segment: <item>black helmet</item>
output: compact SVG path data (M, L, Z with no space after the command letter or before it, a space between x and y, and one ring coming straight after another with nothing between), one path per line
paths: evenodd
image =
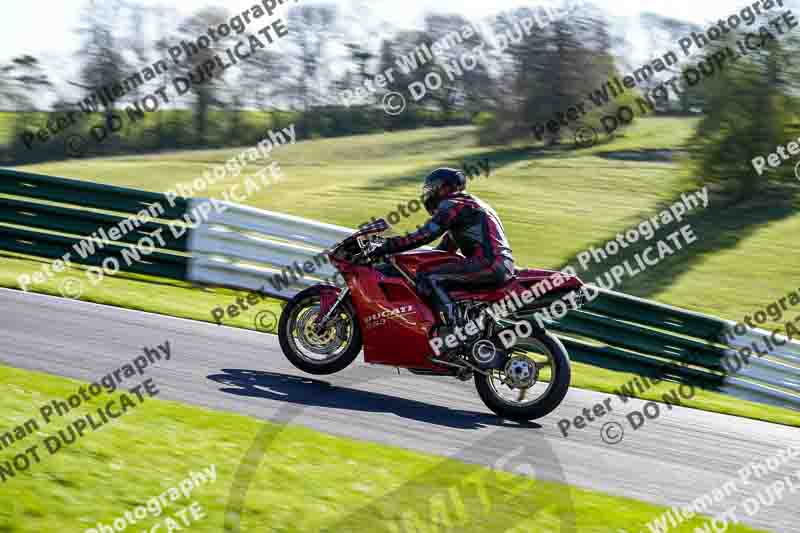
M422 191L422 199L427 211L432 215L442 200L448 195L456 192L465 190L467 181L465 175L461 170L449 168L438 168L426 177L424 183Z

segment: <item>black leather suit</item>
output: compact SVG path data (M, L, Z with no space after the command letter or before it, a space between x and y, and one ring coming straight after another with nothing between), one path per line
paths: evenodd
M459 251L465 256L456 262L446 264L418 273L415 281L418 292L445 316L447 321L453 320L450 312L452 303L447 289L470 288L490 288L502 286L514 277L514 263L512 252L499 217L491 207L474 196L460 191L444 198L430 220L416 231L406 236L387 239L381 252L388 253L398 253L431 243L440 237L444 236L437 249L454 252Z

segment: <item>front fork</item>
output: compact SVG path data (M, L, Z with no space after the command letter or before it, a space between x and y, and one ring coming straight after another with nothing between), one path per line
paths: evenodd
M337 310L349 293L350 288L348 287L340 291L338 296L332 304L329 304L333 297L327 293L329 291L333 293L334 289L323 290L320 303L320 313L315 320L314 327L314 334L319 335L327 328L330 321L335 314ZM326 310L327 305L331 306Z

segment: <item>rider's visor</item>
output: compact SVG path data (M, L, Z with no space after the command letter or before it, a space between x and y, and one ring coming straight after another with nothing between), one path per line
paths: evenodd
M424 185L422 192L422 198L425 208L432 216L436 209L437 205L436 198L436 194L438 189L439 188L431 185Z

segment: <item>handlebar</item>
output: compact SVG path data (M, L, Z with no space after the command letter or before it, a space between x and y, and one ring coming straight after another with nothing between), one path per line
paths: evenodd
M366 239L359 239L359 245L364 253L369 253L381 246L386 240L385 238L377 235L373 235Z
M353 256L353 259L356 260L368 262L369 261L371 252L381 246L386 239L380 236L373 235L366 239L358 239L358 243L361 251Z

